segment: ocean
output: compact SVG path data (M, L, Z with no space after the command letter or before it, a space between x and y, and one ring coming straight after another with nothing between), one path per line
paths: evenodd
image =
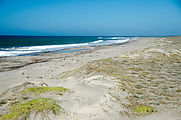
M0 57L11 56L21 56L34 55L39 54L43 52L53 52L55 51L64 52L64 49L66 49L84 46L88 46L105 45L115 44L122 43L126 42L130 40L136 40L131 37L126 37L112 36L114 37L106 36L81 36L0 36ZM76 51L72 51L70 52L74 52Z

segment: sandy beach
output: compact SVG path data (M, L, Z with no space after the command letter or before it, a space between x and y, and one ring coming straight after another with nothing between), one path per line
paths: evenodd
M7 117L7 115L12 116L11 107L25 103L34 99L46 98L55 100L56 104L61 107L59 112L56 115L49 109L45 116L38 111L31 111L28 113L24 113L19 116L18 119L26 118L32 120L48 119L55 120L131 120L135 119L140 120L181 120L181 69L181 37L141 37L136 40L121 44L85 47L80 48L83 49L89 49L72 53L45 53L34 56L0 57L0 116L1 119L11 119ZM46 90L37 94L35 93L43 87L47 89ZM65 88L65 90L48 89L53 87L60 88ZM59 111L57 109L53 109L53 111ZM29 89L31 88L36 88L33 90ZM72 50L78 49L77 47Z

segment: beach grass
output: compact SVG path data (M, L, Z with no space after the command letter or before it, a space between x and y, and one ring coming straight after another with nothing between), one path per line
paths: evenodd
M149 106L140 105L142 106L137 106L139 107L135 108L135 111L141 114L149 114L156 111L153 107Z
M42 113L40 114L44 115L49 112L51 112L55 115L59 113L61 108L61 106L59 106L55 100L48 98L36 98L38 99L34 99L29 101L25 103L18 103L17 105L13 105L10 109L10 113L3 115L0 117L1 120L12 120L23 119L27 119L29 117L30 113L35 112L35 116L38 113Z
M22 94L32 93L37 94L43 94L47 92L54 91L61 92L65 92L69 90L69 89L62 87L31 87L33 88L28 88L22 91Z

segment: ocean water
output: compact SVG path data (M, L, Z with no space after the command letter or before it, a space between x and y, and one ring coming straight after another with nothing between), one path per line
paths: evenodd
M84 46L102 45L106 45L122 43L126 42L130 40L136 40L131 37L115 37L89 36L91 37L85 36L74 36L76 37L68 36L24 36L0 36L0 57L11 56L19 56L34 55L39 54L43 52L53 52L55 51L64 52L64 49L66 49ZM72 52L77 52L75 51L69 51Z

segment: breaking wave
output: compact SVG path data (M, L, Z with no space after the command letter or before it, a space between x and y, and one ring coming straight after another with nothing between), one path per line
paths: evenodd
M33 46L17 47L4 48L0 48L0 57L11 56L21 56L33 54L36 54L44 52L48 52L60 50L72 48L85 46L89 46L104 45L114 44L123 43L128 41L132 39L131 38L115 37L97 37L97 40L92 42L86 43L69 44L57 45L49 45Z

